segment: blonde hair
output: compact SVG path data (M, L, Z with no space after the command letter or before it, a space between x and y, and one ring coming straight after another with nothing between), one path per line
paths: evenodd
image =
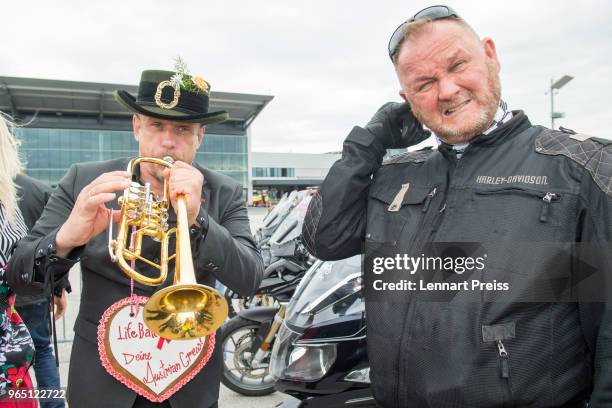
M397 50L392 59L394 65L397 65L398 58L403 45L409 37L415 37L422 33L433 29L433 22L444 20L445 21L451 21L458 24L477 40L481 39L476 32L466 21L459 17L455 17L453 18L440 19L436 20L431 18L425 18L419 19L410 23L407 23L403 25L404 34L402 39L397 46Z
M20 141L12 134L16 126L9 116L0 111L0 203L4 206L7 216L8 221L11 226L15 226L17 207L17 187L14 181L15 178L22 168L22 160L19 151Z

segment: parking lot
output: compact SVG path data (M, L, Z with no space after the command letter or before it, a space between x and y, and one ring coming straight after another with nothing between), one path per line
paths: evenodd
M61 385L66 387L68 376L68 367L72 343L71 341L73 334L72 328L78 312L80 293L80 270L77 265L70 273L70 280L74 291L68 297L68 310L65 317L58 324L57 328L58 334L58 338L61 342L59 348ZM285 399L285 395L281 394L277 392L268 396L260 397L245 397L221 386L219 404L220 407L260 408L273 407ZM249 215L251 222L251 227L253 231L260 226L264 217L267 212L266 208L249 208Z

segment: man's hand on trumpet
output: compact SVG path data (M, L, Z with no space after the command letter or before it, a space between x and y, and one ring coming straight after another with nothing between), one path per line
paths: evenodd
M130 186L129 173L125 171L114 171L101 175L80 191L70 215L57 232L56 239L56 252L58 256L65 257L75 248L84 245L107 228L109 223L109 211L104 204L116 199L116 192L122 191ZM114 215L114 221L117 222L121 214L117 211Z
M201 172L192 166L184 162L176 161L172 167L164 170L164 177L169 177L170 197L172 205L176 210L176 200L179 195L184 195L187 209L187 216L189 225L195 224L201 203L202 187L204 182L204 178Z

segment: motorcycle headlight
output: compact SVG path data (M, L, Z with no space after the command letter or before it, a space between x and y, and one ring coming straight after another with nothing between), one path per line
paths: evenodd
M270 367L270 372L275 379L296 379L302 381L315 381L321 378L325 375L336 360L336 344L296 345L293 343L298 339L299 335L293 332L284 325L283 325L278 334L272 352Z
M312 381L320 379L324 376L335 361L336 357L336 344L325 344L320 345L296 346L289 356L287 366L284 371L283 377L299 379L305 381Z

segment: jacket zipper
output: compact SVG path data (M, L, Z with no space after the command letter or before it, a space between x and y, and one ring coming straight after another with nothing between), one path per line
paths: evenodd
M435 238L436 233L442 222L444 217L447 204L448 200L449 192L452 187L452 182L455 172L460 166L461 161L454 158L454 166L450 166L447 170L447 177L443 199L442 207L440 208L432 221L432 227L426 237L426 242L432 242ZM462 154L462 158L464 158L468 150L470 150L471 145L468 145Z
M527 190L519 188L513 187L515 188L507 188L487 190L476 191L475 193L480 195L503 194L513 192L532 197L543 198L542 194L536 191Z
M547 222L549 213L550 211L550 206L553 201L558 201L560 200L560 196L555 193L549 192L541 199L544 201L540 215L540 222L544 222L543 223Z
M501 378L508 379L509 377L509 373L508 354L502 341L498 339L497 343L501 364L501 368L500 372Z
M510 403L512 403L512 393L510 381L509 370L509 356L507 351L502 341L497 339L497 345L500 361L500 377L505 380L506 383L507 395Z
M436 217L434 220L433 227L430 234L429 235L428 241L432 241L435 233L436 233L442 221L444 213L447 205L446 200L436 215Z
M427 212L434 197L437 193L437 187L434 187L432 191L427 195L422 209L422 212L425 213Z
M422 203L422 209L421 211L423 214L427 213L430 207L431 203L438 192L437 186L435 186L427 195ZM408 248L410 248L416 241L418 233L423 227L426 223L427 215L423 215L420 219L416 227L415 233L413 238L409 243Z
M558 193L548 192L543 195L541 193L533 191L520 189L521 188L511 188L509 189L500 189L484 191L477 191L476 194L481 195L502 194L506 192L514 192L518 193L532 197L540 198L543 200L543 204L540 213L539 221L543 223L547 223L550 211L550 207L552 202L557 202L562 198Z

